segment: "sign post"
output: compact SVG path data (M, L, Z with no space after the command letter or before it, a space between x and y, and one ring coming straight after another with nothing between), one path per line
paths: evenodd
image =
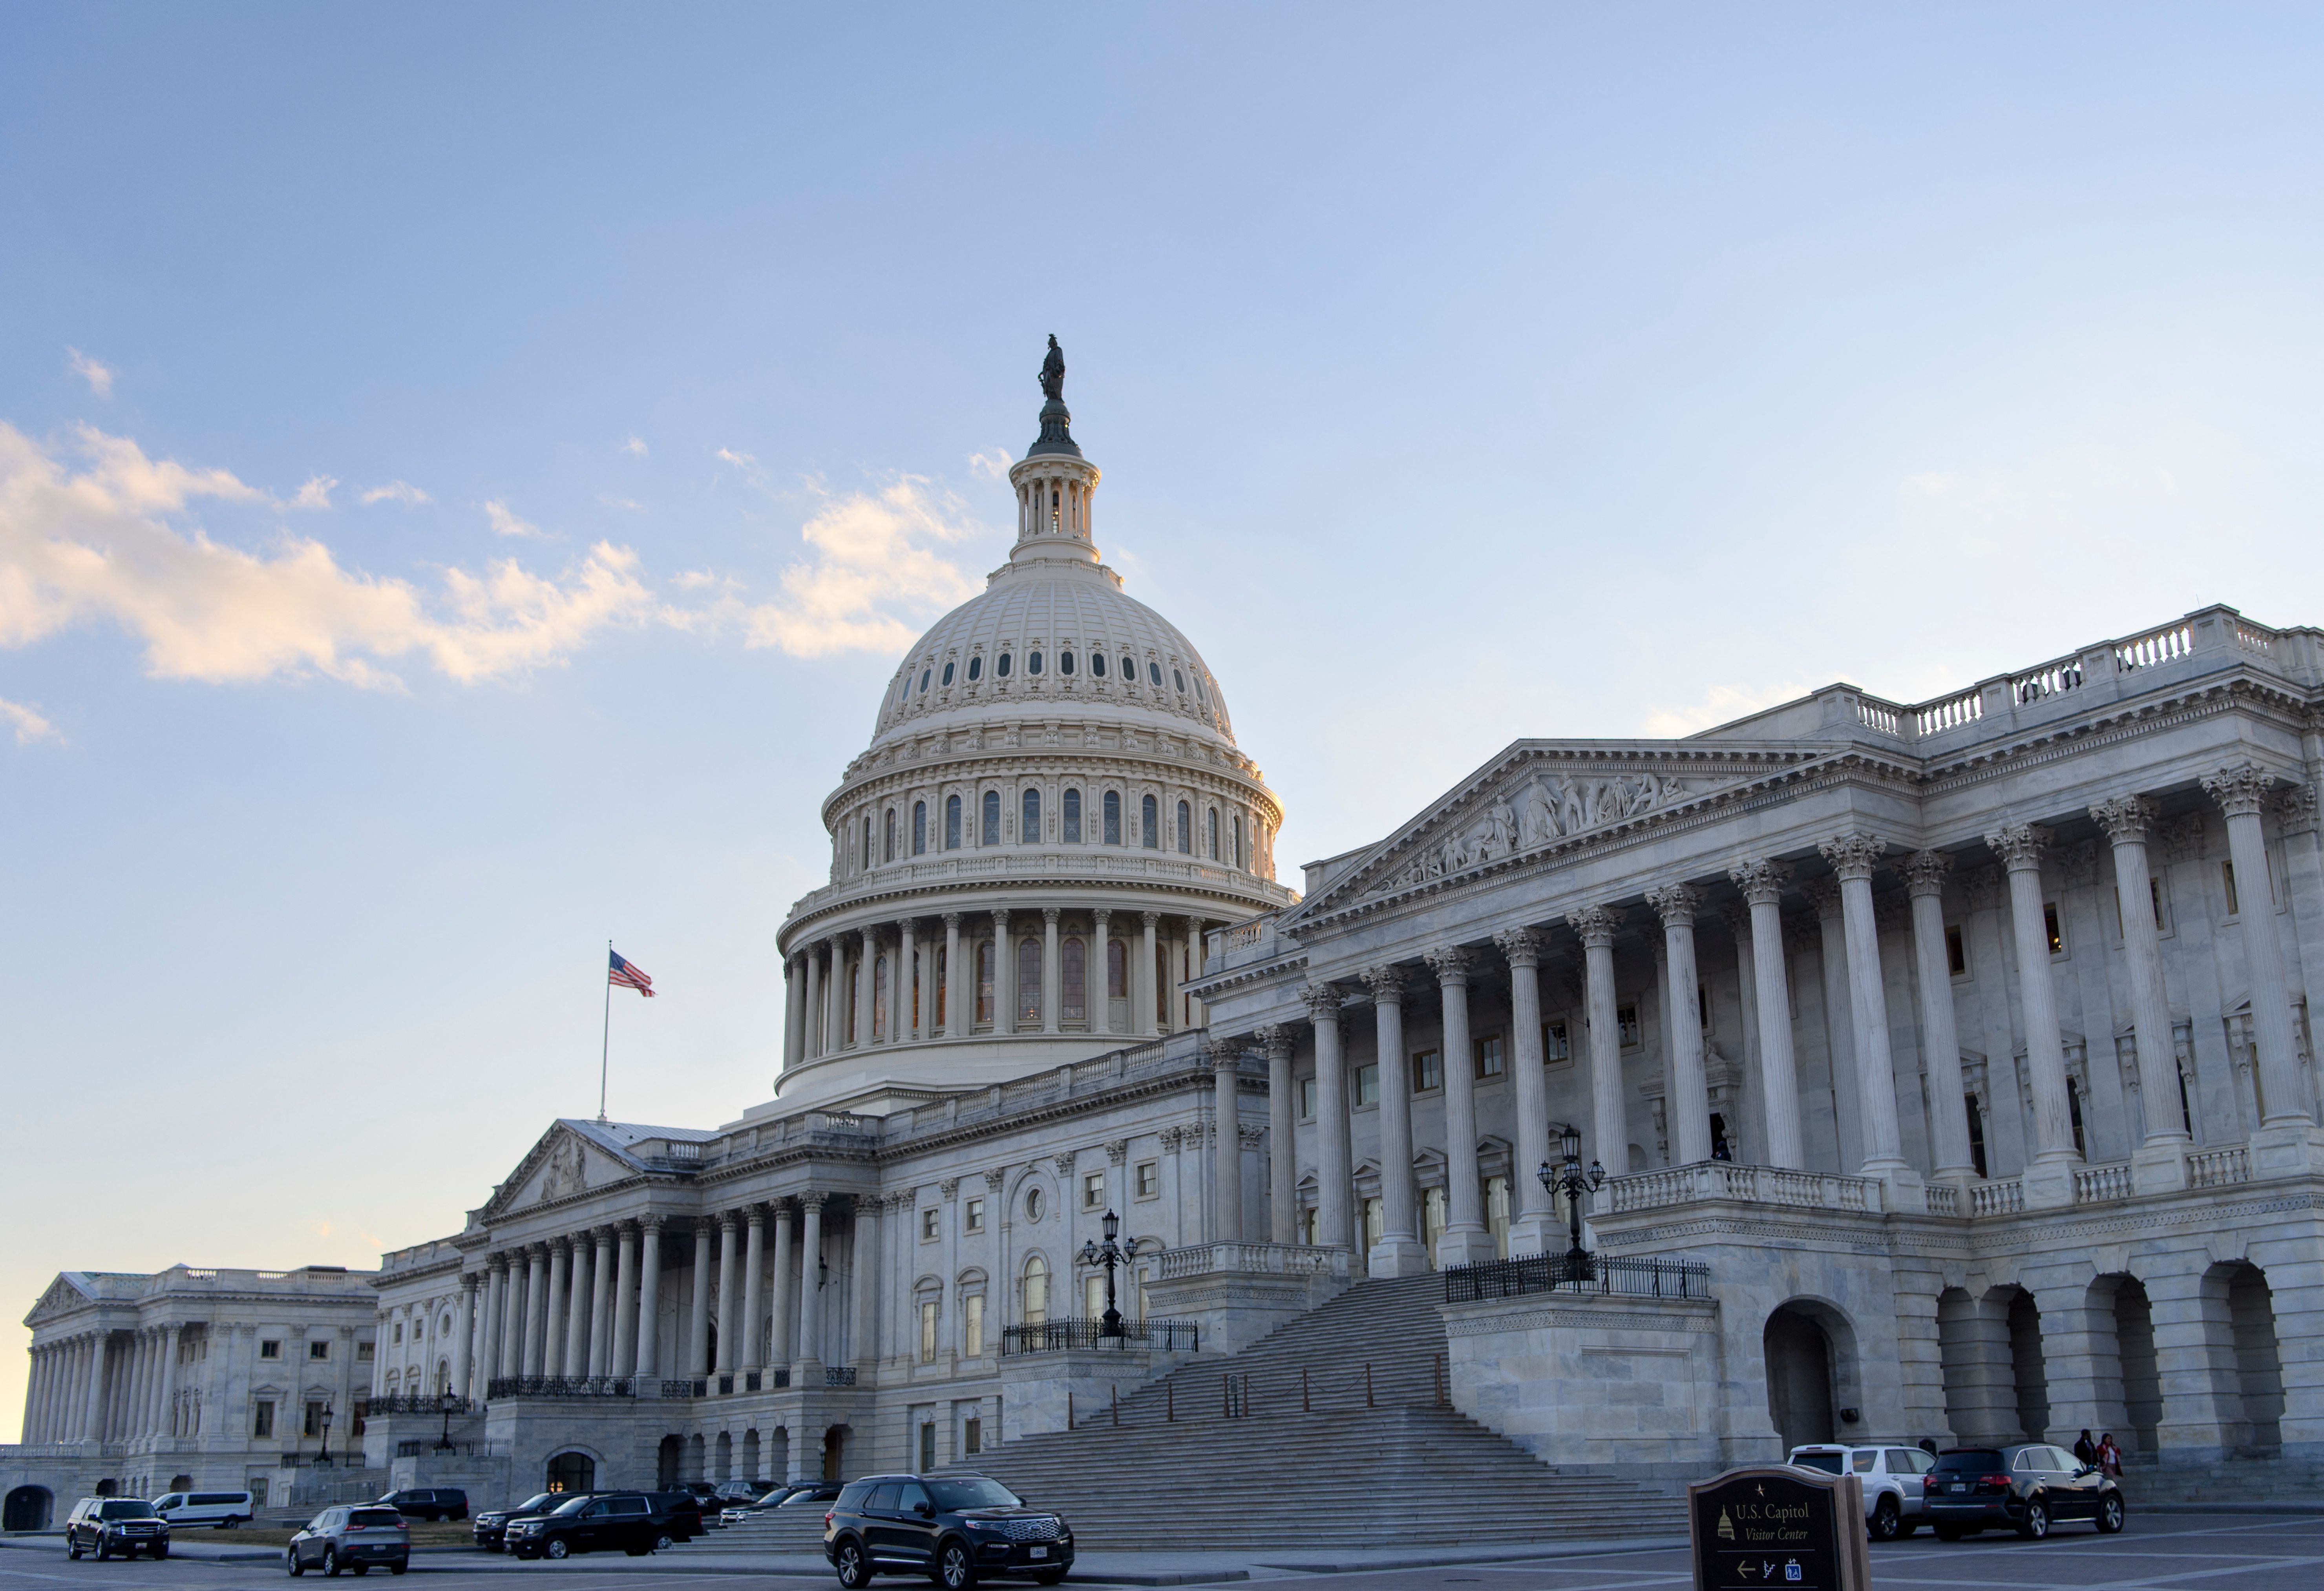
M1760 1466L1735 1469L1688 1487L1690 1531L1696 1591L1870 1591L1870 1574L1859 1478L1789 1466Z

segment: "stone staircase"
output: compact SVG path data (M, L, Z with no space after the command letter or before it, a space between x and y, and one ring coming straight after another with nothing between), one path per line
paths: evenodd
M688 1546L714 1552L788 1553L821 1552L825 1514L831 1506L828 1501L767 1510L752 1516L748 1522L726 1526L707 1533Z
M1199 1356L1108 1408L1077 1411L1076 1430L1020 1439L989 1451L970 1465L1065 1516L1085 1550L1443 1545L1668 1533L1684 1530L1683 1502L1655 1488L1611 1476L1551 1467L1443 1403L1445 1339L1438 1275L1361 1283L1232 1357Z

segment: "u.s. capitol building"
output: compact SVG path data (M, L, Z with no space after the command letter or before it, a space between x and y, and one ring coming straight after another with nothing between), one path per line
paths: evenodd
M1657 1485L1810 1440L2064 1440L2086 1427L2183 1472L2302 1475L2324 1459L2324 1141L2310 1016L2324 969L2324 631L2268 629L2219 606L1912 704L1841 685L1684 740L1518 740L1379 841L1308 866L1302 893L1274 878L1281 802L1233 736L1225 690L1191 643L1100 561L1094 468L1072 438L1053 353L1038 442L1012 470L1019 532L1005 566L898 662L866 747L823 805L831 878L795 906L779 935L787 1016L773 1094L718 1127L558 1120L456 1234L387 1255L374 1284L364 1452L401 1484L621 1485L1019 1462L1092 1488L1140 1425L1370 1418L1418 1407L1550 1464ZM25 1448L95 1471L241 1483L254 1458L166 1428L90 1424L134 1317L49 1301L38 1311ZM221 1378L216 1430L244 1430L247 1377ZM1605 1176L1571 1209L1562 1140ZM1118 1221L1118 1336L1107 1332L1107 1219ZM466 1451L431 1453L445 1417Z

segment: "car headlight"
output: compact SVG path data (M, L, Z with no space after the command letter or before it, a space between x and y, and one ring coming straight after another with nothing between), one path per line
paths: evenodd
M996 1522L971 1519L963 1522L969 1530L975 1531L992 1531L1001 1528Z

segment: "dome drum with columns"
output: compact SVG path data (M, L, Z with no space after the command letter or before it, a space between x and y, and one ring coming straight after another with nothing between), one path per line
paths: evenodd
M1053 338L1039 441L1010 472L1019 510L1018 539L982 593L941 619L905 657L881 703L872 742L822 806L832 845L831 883L797 902L781 934L789 999L783 1072L769 1112L816 1104L879 1113L886 1103L984 1084L1202 1023L1182 985L1204 972L1205 933L1296 900L1274 880L1273 842L1283 808L1234 739L1222 688L1191 642L1162 616L1122 592L1120 576L1100 561L1091 529L1099 473L1072 440Z

